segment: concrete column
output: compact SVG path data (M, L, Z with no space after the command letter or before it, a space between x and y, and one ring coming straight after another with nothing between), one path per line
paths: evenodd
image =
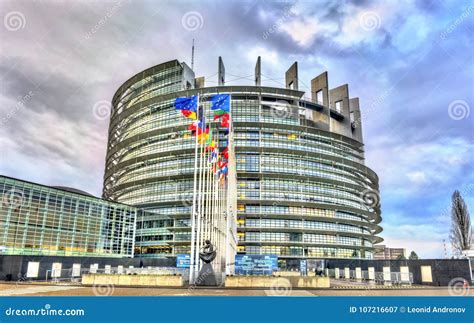
M408 266L400 266L400 282L405 284L410 283L410 278L409 280L410 275L409 268Z
M261 58L262 57L258 56L255 68L255 85L257 86L261 86Z
M361 267L356 267L355 270L355 276L356 280L361 281L362 279L362 272Z
M350 279L350 268L346 267L345 269L344 267L344 271L345 279Z
M338 279L340 278L340 275L339 268L335 268L335 278Z
M375 271L374 267L368 267L368 279L371 280L375 280Z
M383 267L383 274L384 284L391 285L391 272L390 267Z
M352 133L352 138L362 143L363 143L362 126L362 121L360 108L359 103L359 98L351 98L349 101L350 117Z
M291 89L298 90L298 64L296 61L294 64L290 66L290 68L286 71L285 76L286 89Z
M326 71L312 79L311 82L311 95L312 101L317 103L326 107L329 107L328 76L328 75L327 71ZM322 96L319 100L317 94L320 90L321 92Z
M350 118L349 99L349 92L348 83L340 86L329 91L329 104L332 111L335 111L335 117L330 117L330 130L333 132L350 137L352 137L352 131ZM341 102L341 110L339 111L336 110L337 102ZM336 117L341 115L343 117Z
M205 77L197 77L199 78L195 78L195 88L204 88L205 86Z
M223 58L219 56L218 63L218 86L224 86L225 84L225 69L224 64L222 59Z

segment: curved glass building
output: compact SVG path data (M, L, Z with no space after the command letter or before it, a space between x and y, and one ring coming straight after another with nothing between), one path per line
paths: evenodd
M358 98L350 98L347 84L329 91L327 72L315 77L311 82L311 98L306 98L303 92L298 90L298 68L296 63L286 72L286 87L278 88L261 86L260 57L257 61L254 86L225 86L224 65L219 57L218 86L206 87L204 78L196 78L191 68L175 60L158 65L138 73L123 84L113 97L103 194L105 198L143 208L147 211L137 222L135 253L143 257L170 256L189 252L194 163L194 139L187 130L190 120L182 117L173 106L176 97L200 95L202 103L209 112L209 96L219 93L230 93L237 169L237 210L238 252L245 254L275 254L282 260L313 258L353 258L372 259L374 243L380 242L381 222L377 175L365 165Z

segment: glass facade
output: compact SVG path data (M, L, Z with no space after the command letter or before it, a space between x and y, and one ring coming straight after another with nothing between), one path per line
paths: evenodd
M6 177L0 176L0 193L2 197L2 202L0 206L0 254L17 255L112 257L132 257L133 253L135 225L138 210L133 207L96 198L88 195L40 185Z
M172 61L154 67L133 77L121 87L114 97L109 133L109 141L104 182L104 197L145 209L148 213L137 221L136 253L152 257L189 252L191 203L192 199L194 163L194 140L187 129L190 121L179 114L172 105L176 97L200 94L202 105L209 112L209 96L218 93L231 93L232 114L237 170L237 181L239 253L254 254L276 254L283 258L372 258L373 244L382 240L377 235L381 230L380 205L367 203L362 192L370 192L378 196L378 176L364 165L363 144L352 138L331 132L305 117L310 114L318 120L318 104L302 100L302 92L286 89L251 86L225 86L194 89L187 87L192 81L186 79L187 67L183 63Z

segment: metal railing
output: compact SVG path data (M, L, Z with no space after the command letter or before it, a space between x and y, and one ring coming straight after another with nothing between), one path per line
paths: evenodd
M37 278L25 276L18 280L22 282L35 281L43 281L53 283L81 283L83 274L109 274L114 275L118 274L133 275L161 275L165 276L172 275L181 275L185 281L189 278L189 268L163 267L141 267L137 268L127 267L114 267L100 268L90 267L88 268L81 268L57 269L47 270L44 277Z
M336 279L341 279L353 281L362 281L373 282L377 284L388 284L403 285L407 284L409 285L413 284L413 274L409 272L386 272L364 271L360 270L360 271L349 269L351 270L339 269L340 270L332 269L327 269L326 273L328 277Z

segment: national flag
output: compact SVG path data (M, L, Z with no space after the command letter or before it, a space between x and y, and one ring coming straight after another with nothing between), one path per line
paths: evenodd
M209 130L209 134L206 141L206 147L209 147L213 141L213 134L212 130Z
M211 105L211 110L222 110L226 112L230 112L230 95L228 94L219 94L211 97L212 107Z
M188 110L181 110L182 115L190 119L196 120L197 118L197 116L195 112Z
M196 121L189 125L188 130L191 130L193 136L196 135L196 131L198 134L198 136L206 132L202 130L205 128L203 123L199 121ZM207 131L210 129L206 128Z
M222 110L215 110L214 112L214 116L218 116L226 114L228 114L228 111Z
M222 156L226 159L230 158L228 156L228 148L226 147L222 152Z
M221 118L229 117L229 114L226 112L221 113L223 114L215 114L214 116L214 120L217 120Z
M220 125L225 128L229 128L230 126L230 120L229 120L230 118L228 114L225 115L224 114L220 122Z
M218 162L218 166L221 170L222 169L227 166L228 162L227 164L227 161L224 161L222 160Z
M200 128L198 130L198 140L200 144L205 144L205 143L209 136L209 128L206 128L205 131L201 131L203 130Z
M174 105L176 110L180 110L183 115L184 116L188 118L196 120L195 119L197 118L198 98L197 96L193 96L189 98L187 97L180 97L176 98Z
M211 153L209 162L213 164L217 163L218 158L219 154L219 152L218 148L215 147L212 151Z

